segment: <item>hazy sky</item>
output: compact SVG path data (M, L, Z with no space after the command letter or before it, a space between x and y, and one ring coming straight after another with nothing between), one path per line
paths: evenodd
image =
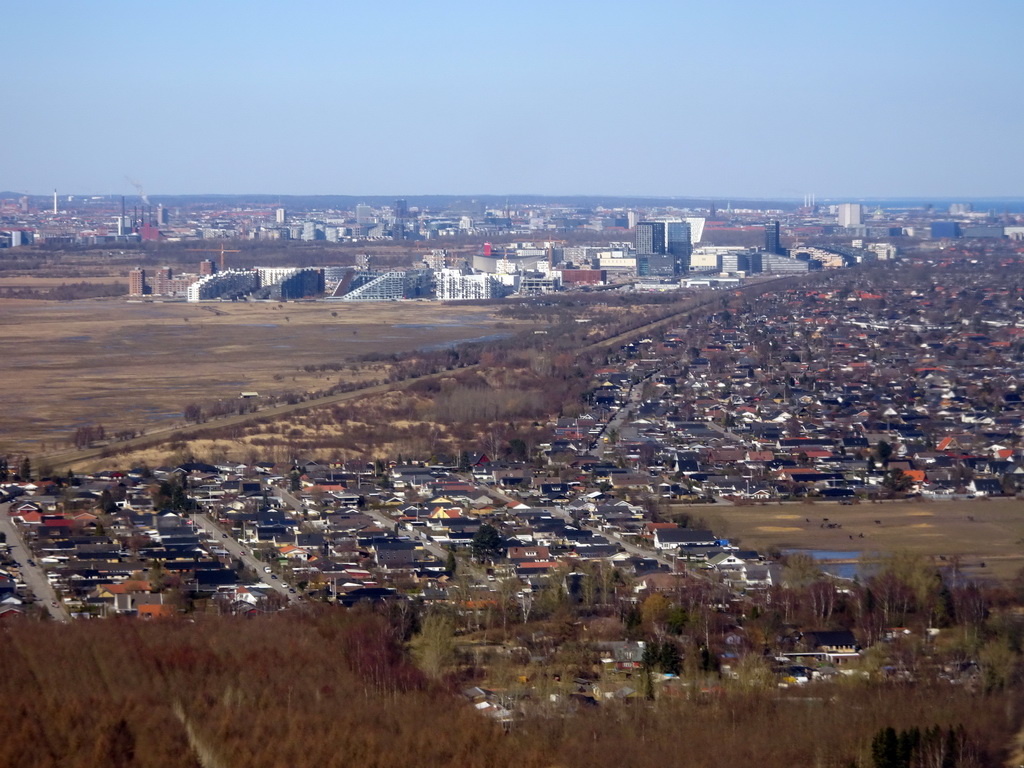
M1024 197L1024 59L1020 47L1024 1L1010 0L971 3L936 0L672 2L392 0L388 2L221 0L28 1L4 4L3 72L6 113L0 125L0 191L132 194L126 175L140 181L149 194L224 193L335 194L596 194L739 197L864 196Z

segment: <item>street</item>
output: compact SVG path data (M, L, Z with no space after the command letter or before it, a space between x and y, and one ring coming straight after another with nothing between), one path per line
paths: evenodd
M429 541L424 532L418 529L413 531L406 531L399 535L408 535L415 539L431 554L443 562L447 559L448 551L442 547ZM358 510L372 519L385 530L393 531L397 523L384 514L376 510L365 508ZM285 503L295 511L301 513L303 507L301 501L285 489L275 489Z
M219 546L228 551L231 556L237 558L247 567L252 569L258 576L262 583L272 588L291 601L299 600L297 594L290 592L291 586L279 579L270 579L263 569L268 564L255 558L249 549L235 538L228 532L223 531L207 513L196 512L191 515L197 528L203 530L210 536L211 546Z
M0 529L6 536L12 558L20 564L21 578L36 598L47 610L51 618L63 622L70 621L70 614L57 596L46 575L45 569L38 564L33 566L28 563L36 558L27 547L19 529L11 519L8 513L10 506L9 502L0 505Z

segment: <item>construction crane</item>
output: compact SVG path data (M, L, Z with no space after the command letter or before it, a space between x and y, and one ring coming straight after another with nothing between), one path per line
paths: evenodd
M220 254L219 268L222 273L225 269L225 253L238 253L243 252L240 250L226 249L223 243L219 249L187 249L188 251L193 252L218 253Z

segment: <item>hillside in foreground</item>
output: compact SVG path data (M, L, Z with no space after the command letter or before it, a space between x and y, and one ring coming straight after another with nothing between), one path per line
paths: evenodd
M840 682L800 689L799 694L744 684L686 691L652 702L633 700L577 708L570 697L531 701L506 731L477 711L458 693L455 681L431 682L410 661L395 623L369 611L311 611L245 620L197 617L195 622L86 622L61 627L35 622L11 622L0 631L0 733L0 765L78 768L122 766L247 766L488 766L563 766L762 765L873 766L885 763L887 728L893 728L892 750L916 732L915 766L934 748L946 755L934 765L979 766L1000 764L1020 721L1019 691L974 692L963 687Z

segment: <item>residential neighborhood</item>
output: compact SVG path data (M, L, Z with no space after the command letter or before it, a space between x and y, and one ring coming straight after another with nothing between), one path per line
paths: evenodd
M652 635L704 621L705 637L684 656L722 674L740 674L737 661L761 647L780 686L860 670L863 650L913 634L922 644L935 642L938 628L891 606L870 626L848 605L883 564L856 563L875 532L842 527L853 506L919 498L967 511L984 498L1015 497L1023 474L1021 386L1024 369L1024 283L1002 262L982 271L971 259L946 258L929 265L926 279L885 286L879 273L844 275L726 306L687 327L671 327L618 348L594 373L578 413L549 422L550 439L525 460L477 450L450 457L330 461L297 457L292 462L210 463L199 461L33 480L9 473L2 510L9 548L20 540L29 554L7 555L0 573L0 617L47 614L59 620L122 616L153 620L192 612L253 616L315 603L339 606L417 604L421 610L452 609L466 633L556 614L562 604L589 616L615 616L626 629L594 646L596 679L581 666L576 700L669 692L680 660L652 665L650 649L643 670L662 669L661 678L639 680L631 671ZM753 550L706 523L719 510L768 505L796 510L794 531L818 529L834 537L837 558L849 557L854 571L824 575L814 561L801 572L802 551ZM743 615L764 610L780 593L807 588L826 591L830 607L785 622L768 635L755 633ZM476 690L471 697L498 720L510 717L509 702ZM45 587L32 589L29 573L45 578Z

